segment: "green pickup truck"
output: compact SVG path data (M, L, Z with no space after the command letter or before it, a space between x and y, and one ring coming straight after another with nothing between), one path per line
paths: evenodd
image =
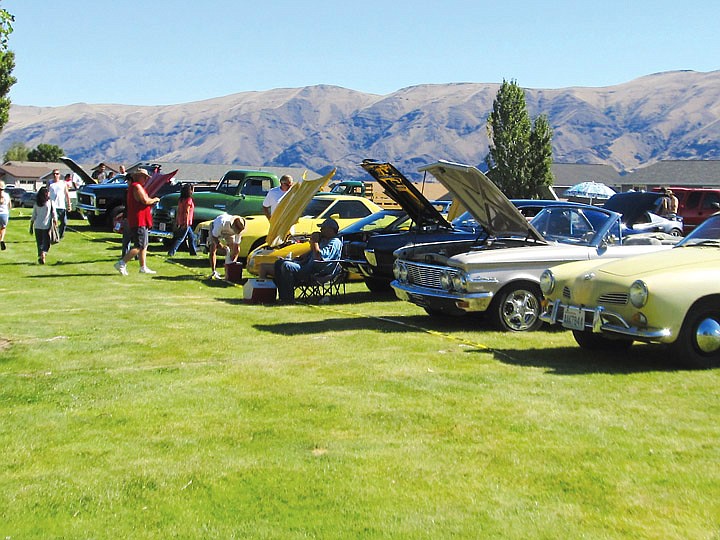
M193 196L195 206L193 227L202 222L210 220L221 214L226 212L241 216L262 214L262 203L267 193L270 189L279 185L279 178L272 172L248 170L231 170L225 173L213 190L196 192ZM176 215L179 193L172 193L162 197L153 210L153 226L148 235L165 239L173 238L173 223Z

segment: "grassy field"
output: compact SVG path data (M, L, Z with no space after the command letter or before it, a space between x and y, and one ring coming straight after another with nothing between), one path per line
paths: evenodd
M343 300L329 305L262 306L243 303L241 286L207 281L208 261L183 254L171 263L156 245L148 262L158 275L139 275L136 262L124 278L111 267L120 253L117 235L90 230L77 220L63 242L51 249L46 266L37 266L34 241L28 233L27 210L14 210L7 236L8 250L0 252L0 295L3 315L0 332L0 537L7 538L545 538L720 539L720 371L681 371L660 347L636 346L626 355L607 356L580 351L568 332L548 331L515 336L487 330L478 318L434 320L413 305L369 294L361 284L352 284Z

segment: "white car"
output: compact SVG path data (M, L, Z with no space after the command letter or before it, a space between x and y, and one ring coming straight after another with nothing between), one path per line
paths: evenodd
M431 314L448 314L457 315L475 312L487 312L494 324L503 330L524 331L537 329L543 322L539 319L542 295L539 285L540 276L546 268L565 262L598 258L619 258L670 248L679 239L664 235L636 235L626 239L622 231L620 215L605 209L578 203L570 203L546 207L529 222L492 182L475 167L442 161L419 169L429 172L460 200L486 232L475 240L412 245L397 249L392 286L398 298L417 304Z

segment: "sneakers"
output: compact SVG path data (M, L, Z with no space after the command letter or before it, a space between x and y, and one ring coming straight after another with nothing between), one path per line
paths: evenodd
M114 264L114 267L121 275L126 276L128 275L127 267L126 267L125 263L121 260Z
M216 271L213 271L209 279L216 280L222 279L221 275Z
M148 268L147 266L144 266L140 268L140 273L149 274L156 274L157 272Z

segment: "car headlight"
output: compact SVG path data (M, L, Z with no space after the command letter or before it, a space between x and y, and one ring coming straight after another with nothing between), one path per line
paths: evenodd
M466 287L466 278L464 273L461 273L452 275L452 284L453 288L457 291L465 291Z
M393 272L394 276L398 281L403 282L407 281L407 277L408 273L407 266L401 262L396 260L393 267Z
M440 277L440 284L443 289L448 290L452 290L452 278L453 276L447 272L443 272Z
M176 208L171 208L169 211L169 215L171 219L174 219L176 215Z
M637 280L630 285L629 293L629 297L631 304L637 308L642 308L646 304L648 297L648 289L645 283L641 280Z
M540 277L540 287L543 294L546 295L552 293L555 288L556 280L555 282L555 277L551 270L547 269L543 271Z

